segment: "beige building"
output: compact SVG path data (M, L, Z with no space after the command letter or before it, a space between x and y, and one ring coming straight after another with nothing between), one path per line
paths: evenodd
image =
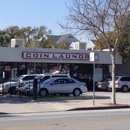
M68 73L73 77L79 80L84 81L89 84L90 80L90 78L92 82L93 76L93 66L95 63L95 81L99 81L103 79L111 76L111 60L109 51L101 51L81 50L66 50L48 49L36 48L32 48L14 47L16 48L10 47L0 47L0 79L4 79L4 81L9 80L11 79L9 78L15 78L23 74L28 74L39 73L52 72L58 70L62 72L63 73ZM124 70L126 67L124 69L121 67L125 65L126 64L122 64L122 58L117 52L116 55L116 59L115 63L117 68L120 68L120 71L116 69L116 74L120 75L124 75L128 74L128 70ZM90 56L91 52L94 52L95 56L95 61L90 61ZM90 84L89 87L91 87Z

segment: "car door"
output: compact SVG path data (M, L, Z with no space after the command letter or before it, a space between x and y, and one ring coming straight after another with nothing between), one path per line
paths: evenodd
M75 88L76 88L76 84L74 80L70 78L64 78L64 84L62 84L62 92L65 93L72 93Z
M51 82L48 88L50 93L55 93L59 94L62 93L63 90L62 89L63 79L56 79L52 82Z
M130 77L127 77L127 84L130 90Z
M41 83L50 78L50 76L45 76L47 75L43 76L40 80Z
M31 81L34 81L32 80L36 77L34 76L25 76L22 80L23 82L28 83Z

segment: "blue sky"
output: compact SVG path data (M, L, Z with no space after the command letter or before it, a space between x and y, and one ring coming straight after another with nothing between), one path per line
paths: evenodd
M52 30L52 34L57 35L68 33L71 33L69 32L65 32L65 30L61 30L63 29L55 22L59 21L63 23L64 23L64 17L68 14L68 10L65 4L69 5L71 4L71 0L0 0L0 30L6 29L7 27L12 26L25 27L29 26L34 27L39 27L43 25L47 27L48 30ZM79 40L84 41L88 39L88 37L82 36L76 36Z

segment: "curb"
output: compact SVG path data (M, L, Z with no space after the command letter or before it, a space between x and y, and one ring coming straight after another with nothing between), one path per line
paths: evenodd
M87 107L77 108L66 110L69 111L74 111L87 110L99 110L112 109L117 109L130 108L130 105L115 105L111 106L105 106L91 107Z
M113 106L98 106L96 107L94 106L94 107L82 107L82 108L74 108L74 109L64 110L64 111L84 111L84 110L106 110L106 109L123 109L124 108L124 109L130 108L130 105L113 105ZM6 113L6 112L0 112L0 115L3 115L3 114L27 114L27 113L43 113L42 111L41 112L23 112L23 113L9 113L8 112ZM48 112L47 110L46 112ZM50 111L53 112L53 111ZM58 111L57 112L58 112ZM45 113L45 112L44 112Z

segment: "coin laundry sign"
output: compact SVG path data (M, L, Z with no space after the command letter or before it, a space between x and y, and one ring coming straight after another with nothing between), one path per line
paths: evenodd
M89 54L63 54L49 53L35 53L23 52L22 54L22 58L31 59L31 58L42 59L46 59L50 58L53 59L51 58L60 59L88 59L89 61Z

